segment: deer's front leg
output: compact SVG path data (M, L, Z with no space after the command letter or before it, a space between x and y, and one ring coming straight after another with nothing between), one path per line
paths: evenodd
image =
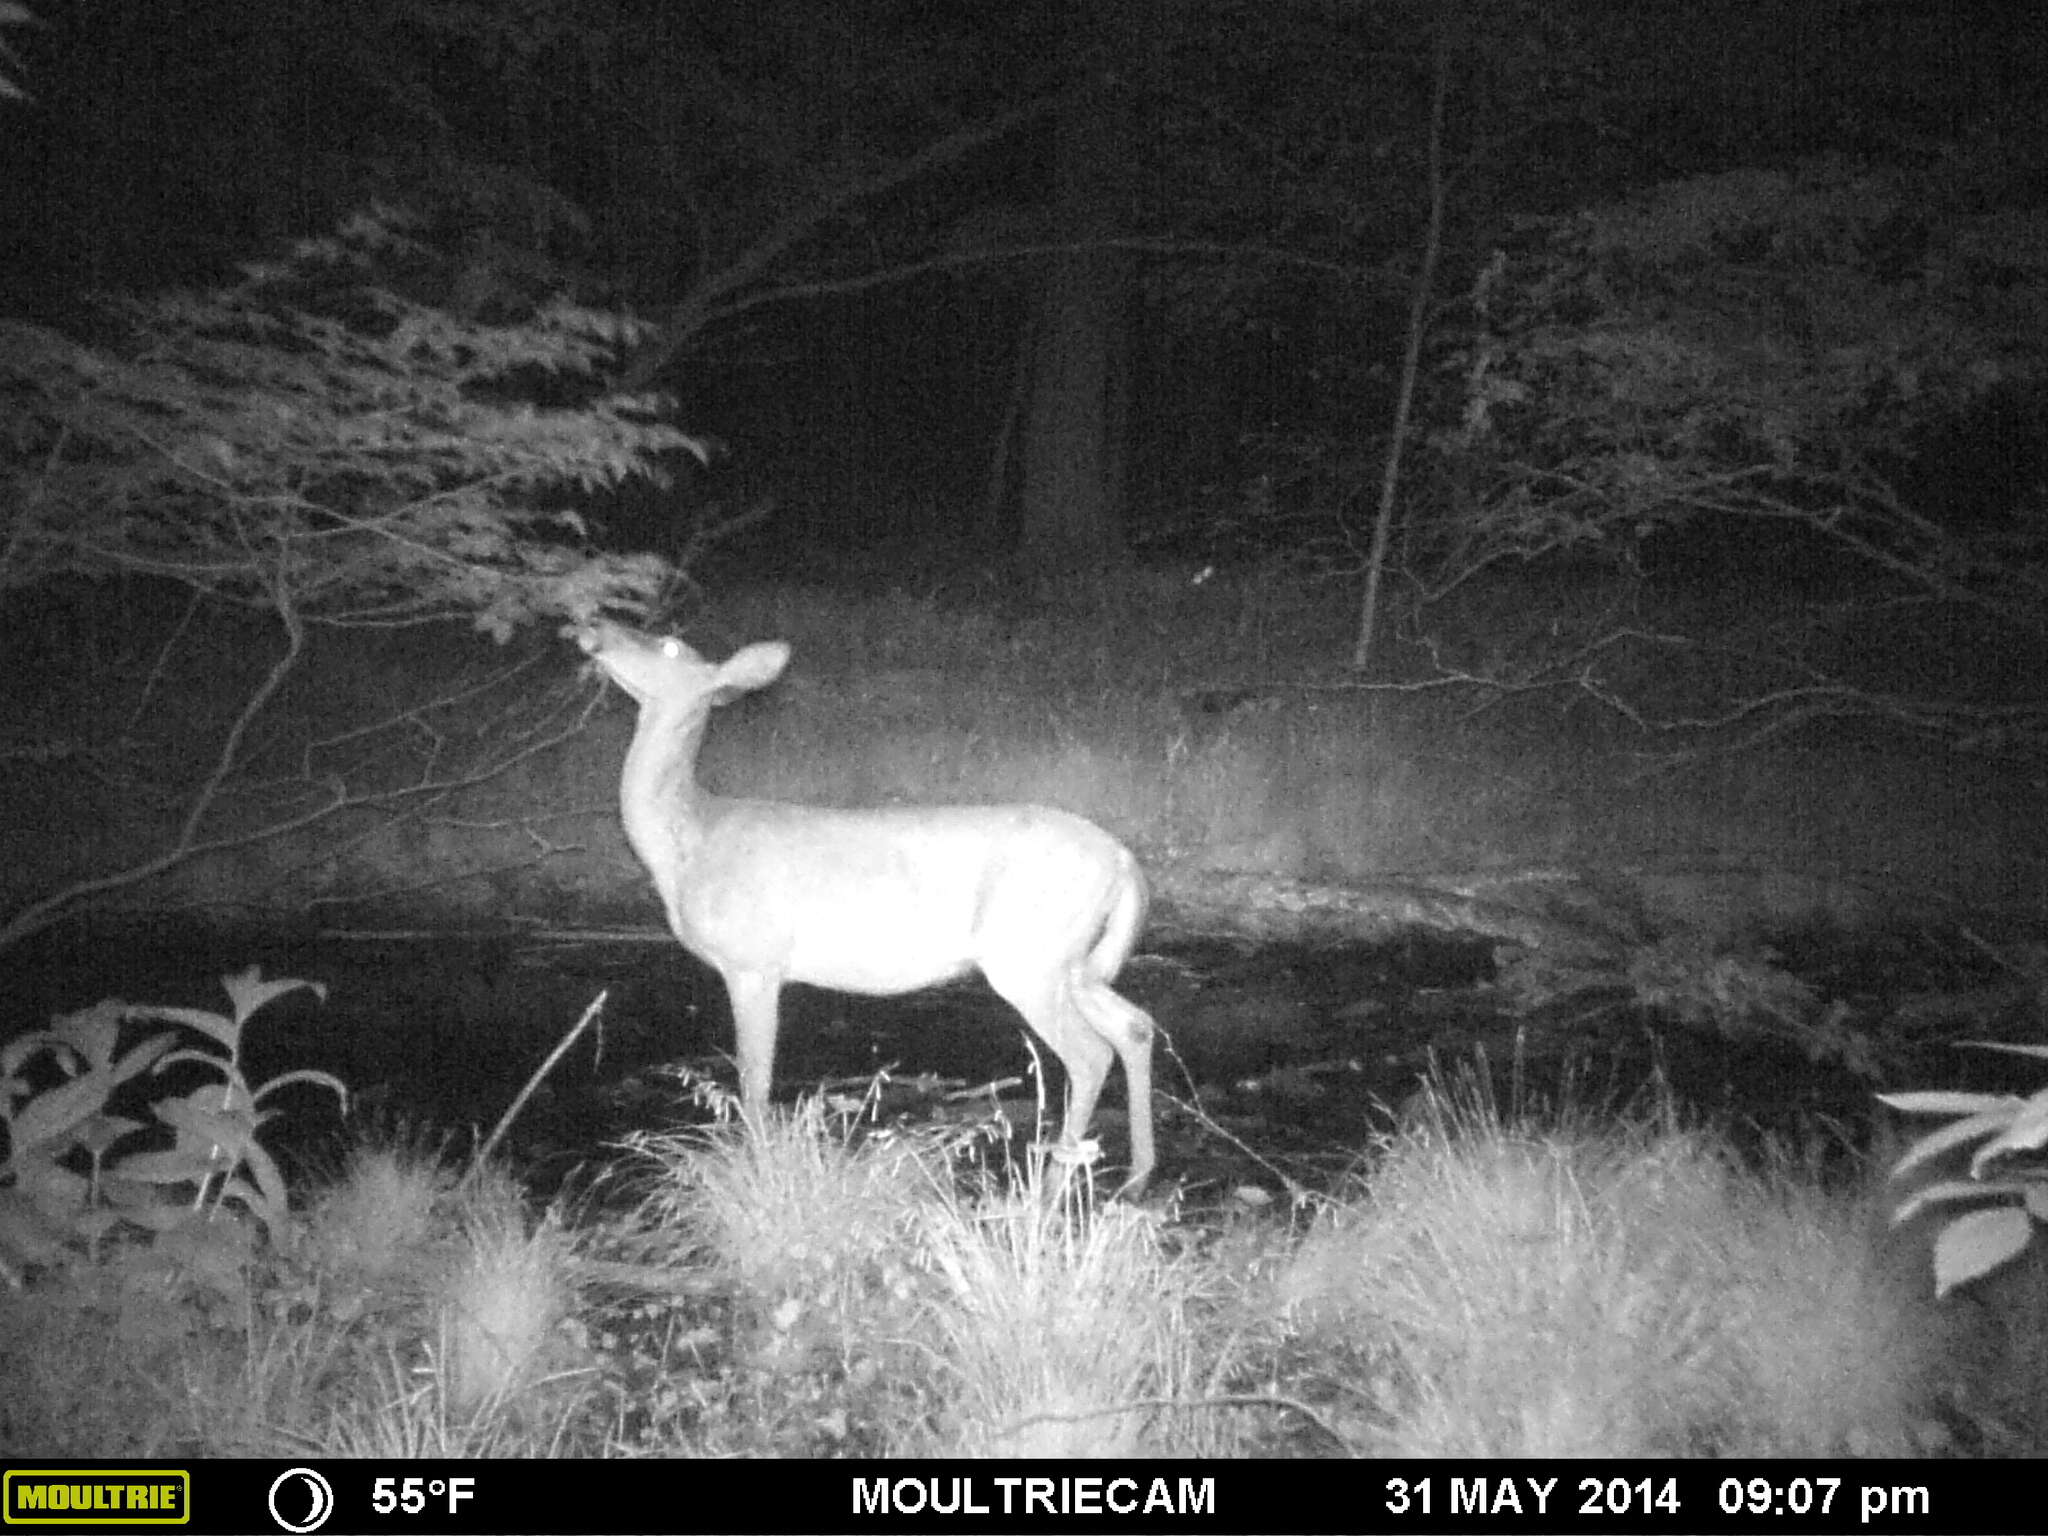
M768 1109L777 1042L780 976L773 973L738 971L728 973L725 978L734 1017L743 1106L752 1118L760 1119Z

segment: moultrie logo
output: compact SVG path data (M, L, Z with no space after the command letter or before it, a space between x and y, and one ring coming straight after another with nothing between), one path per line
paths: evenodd
M0 1515L8 1526L41 1527L93 1525L140 1526L189 1524L190 1517L190 1473L184 1470L122 1470L8 1469L0 1492Z

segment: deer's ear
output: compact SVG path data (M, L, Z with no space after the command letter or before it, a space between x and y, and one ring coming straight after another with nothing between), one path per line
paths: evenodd
M772 683L783 671L791 658L791 648L785 642L771 641L749 645L733 655L720 669L720 682L722 686L738 691L758 689Z

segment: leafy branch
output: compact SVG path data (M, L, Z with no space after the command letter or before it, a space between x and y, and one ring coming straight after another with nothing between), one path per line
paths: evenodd
M1670 183L1620 202L1567 216L1524 219L1470 289L1470 326L1443 363L1456 414L1430 440L1438 464L1460 495L1410 532L1416 579L1427 596L1442 595L1490 566L1563 554L1603 561L1624 577L1660 538L1697 529L1732 542L1745 522L1788 529L1815 567L1839 573L1854 596L1811 623L1837 628L1894 622L1903 605L1968 609L2028 646L2048 640L2048 541L2037 500L1956 515L1907 490L1922 445L1968 422L1990 402L2048 381L2048 228L1975 197L1974 160L1961 150L1904 171L1878 171L1827 158L1784 171L1746 170ZM1950 741L2048 740L2048 711L1996 702L1945 703L1850 673L1813 673L1765 682L1723 708L1657 721L1674 728L1780 712L1772 730L1825 715L1853 714L1940 732Z
M611 490L632 477L665 482L674 454L704 455L700 442L663 421L660 396L606 392L593 379L643 333L636 323L559 300L494 325L447 312L378 282L391 268L427 259L395 214L379 209L218 291L108 303L102 316L114 339L92 345L24 322L0 322L0 394L12 417L1 442L7 522L0 590L65 576L146 575L175 581L214 599L276 611L283 595L308 623L390 627L461 615L501 638L531 618L648 601L667 572L656 559L597 553L566 495Z
M668 422L662 397L610 390L601 378L644 332L632 322L557 299L479 319L425 301L439 260L392 210L376 209L215 291L105 302L90 340L15 321L0 324L0 598L115 577L182 586L192 599L159 647L111 743L81 748L109 720L108 701L131 694L125 667L72 703L70 733L47 711L14 718L0 762L25 772L62 758L141 765L141 778L118 784L122 806L169 806L146 852L64 880L0 920L1 948L95 902L207 856L303 832L351 812L388 811L474 787L562 741L577 725L514 723L512 739L452 758L429 719L453 719L490 685L478 684L331 730L302 749L296 771L278 764L264 734L290 679L305 667L311 631L408 627L460 617L502 642L523 624L610 608L646 611L677 574L657 557L600 550L573 502L637 479L663 484L680 455L704 456L701 443ZM185 676L177 698L170 662L199 616L240 610L274 620L283 641L222 716L215 701L234 671Z

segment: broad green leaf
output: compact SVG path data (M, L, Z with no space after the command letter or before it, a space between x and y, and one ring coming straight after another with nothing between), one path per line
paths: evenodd
M9 1122L13 1158L22 1156L27 1149L51 1142L70 1143L104 1106L112 1085L106 1075L92 1074L51 1088L22 1106Z
M2025 1210L2012 1206L2002 1206L1960 1216L1937 1236L1934 1253L1937 1297L1943 1296L1956 1287L1989 1273L2019 1254L2028 1243L2033 1225Z
M326 1002L327 990L324 983L293 979L273 979L265 982L258 966L252 965L246 970L223 977L223 985L233 1005L237 1025L246 1025L250 1017L274 999L301 989L311 991L320 1002Z

